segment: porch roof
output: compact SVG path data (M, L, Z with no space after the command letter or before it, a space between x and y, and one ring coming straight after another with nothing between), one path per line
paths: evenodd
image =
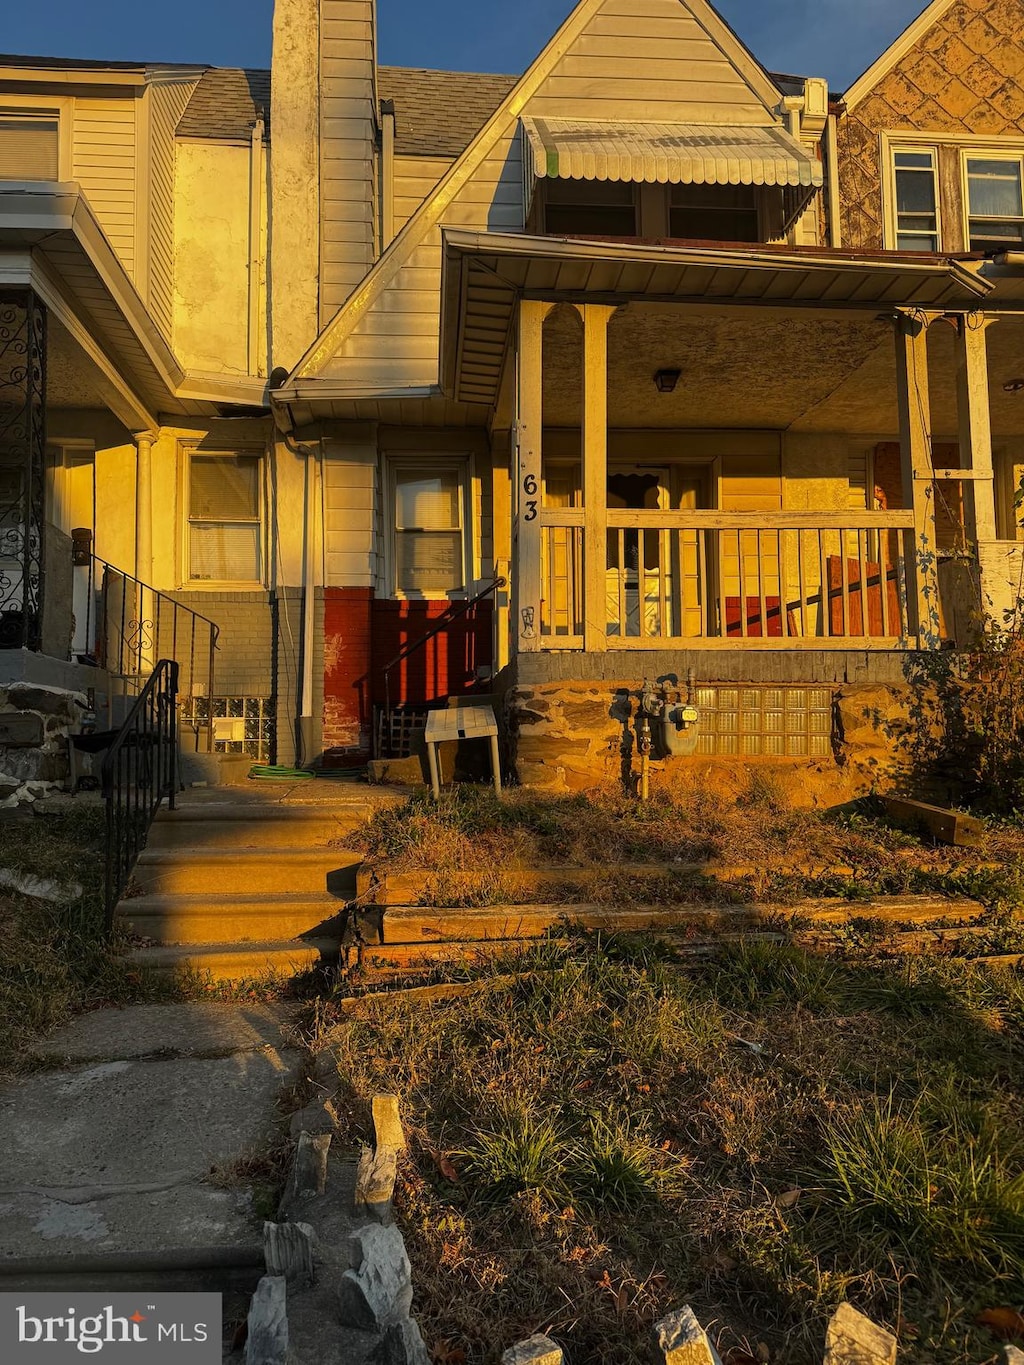
M703 126L671 123L633 124L527 117L521 120L532 157L533 174L537 179L550 178L658 183L816 187L823 186L823 169L782 126Z
M209 401L192 399L183 388L186 375L108 242L77 183L30 182L5 185L0 192L0 283L31 286L107 380L110 387L101 399L129 429L144 430L158 424L159 415L213 414L217 411Z
M973 310L990 294L993 285L954 259L888 253L876 256L758 246L746 248L683 245L631 244L444 229L441 316L441 385L446 395L459 401L491 404L497 397L518 298L529 297L550 301L626 303L630 300L679 303L703 307L727 305L874 312L903 308Z

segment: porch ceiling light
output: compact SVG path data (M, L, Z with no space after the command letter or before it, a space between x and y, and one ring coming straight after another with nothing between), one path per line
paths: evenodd
M681 369L665 368L656 372L654 376L654 382L657 389L660 393L668 394L674 392L681 376Z
M1003 384L1003 391L1010 394L1015 394L1024 391L1024 378L1016 378Z

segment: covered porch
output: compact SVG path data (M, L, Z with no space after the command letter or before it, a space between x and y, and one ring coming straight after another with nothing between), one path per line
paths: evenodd
M458 398L494 403L496 434L509 422L506 553L514 593L499 634L498 657L557 651L597 654L681 650L903 650L936 647L962 633L981 595L977 573L965 583L958 566L979 543L996 540L986 325L977 310L990 287L963 263L920 257L865 258L788 249L719 250L486 236L447 232L443 335L446 391ZM496 557L501 565L499 494L495 506ZM515 319L515 365L503 340Z

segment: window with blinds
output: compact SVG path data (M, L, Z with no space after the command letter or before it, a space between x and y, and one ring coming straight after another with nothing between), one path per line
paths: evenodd
M251 584L261 582L263 577L262 478L262 459L257 455L193 455L189 462L189 514L188 537L189 577L192 581Z
M394 470L394 502L395 586L398 591L424 597L443 595L464 586L464 497L463 472L458 466L429 471L415 467L399 467Z
M34 117L30 115L0 115L0 181L57 181L59 177L59 123L55 117Z

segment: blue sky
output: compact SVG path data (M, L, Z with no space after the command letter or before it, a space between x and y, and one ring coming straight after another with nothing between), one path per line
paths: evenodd
M52 0L38 6L2 0L4 11L0 42L7 52L121 60L157 60L257 66L269 65L272 0L178 0L170 7L134 0ZM388 63L457 69L520 72L570 11L572 0L517 0L513 5L491 0L379 0L381 60ZM924 0L719 0L718 9L769 68L827 77L838 90L848 85L923 7Z

